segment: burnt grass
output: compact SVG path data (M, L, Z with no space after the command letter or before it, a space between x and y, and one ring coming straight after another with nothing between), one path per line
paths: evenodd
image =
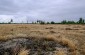
M60 43L53 40L44 38L41 38L29 37L27 38L17 38L11 39L4 41L0 41L0 55L6 55L4 54L9 55L14 55L14 54L18 55L18 54L20 51L20 49L25 48L28 50L30 50L29 55L53 55L54 51L59 51L55 49L58 48L69 48L66 46L62 46L64 45L58 44Z

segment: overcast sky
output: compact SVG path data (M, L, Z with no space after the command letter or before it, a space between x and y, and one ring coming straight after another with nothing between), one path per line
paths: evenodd
M27 19L29 22L30 22L38 20L50 21L54 21L58 22L64 20L73 20L77 21L80 17L85 18L85 0L0 0L0 22L7 22L11 20L9 19L13 19L15 23L16 22L26 22Z

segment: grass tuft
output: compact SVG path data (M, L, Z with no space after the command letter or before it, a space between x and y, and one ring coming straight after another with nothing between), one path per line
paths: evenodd
M62 37L60 41L61 44L65 46L68 46L72 52L73 51L76 50L76 46L74 42L71 40L65 37Z
M66 55L64 51L60 51L60 49L58 52L53 55Z
M22 48L18 54L19 55L29 55L29 51L24 48L23 49Z

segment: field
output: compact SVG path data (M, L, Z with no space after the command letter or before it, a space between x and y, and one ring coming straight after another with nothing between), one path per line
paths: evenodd
M85 25L71 24L52 24L54 25L50 24L41 25L39 24L0 24L0 55L85 55Z

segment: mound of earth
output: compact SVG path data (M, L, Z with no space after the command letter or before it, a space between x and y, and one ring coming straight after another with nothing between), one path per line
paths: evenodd
M17 38L11 39L4 41L0 41L0 55L18 55L18 54L22 48L26 48L24 49L29 50L29 54L27 55L56 55L54 54L58 55L56 54L61 50L63 50L66 55L71 55L72 50L71 52L70 49L67 45L65 45L59 44L61 43L52 39L44 38L37 38L33 37L29 37L27 38Z

